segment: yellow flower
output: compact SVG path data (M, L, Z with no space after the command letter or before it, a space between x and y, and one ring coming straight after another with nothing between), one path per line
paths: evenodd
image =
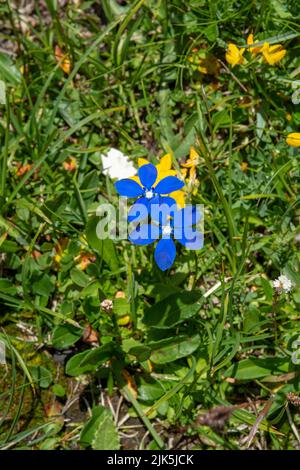
M249 48L251 53L251 54L255 55L261 52L262 48L262 46L254 46ZM252 33L248 35L247 41L247 45L251 45L259 41L254 41L254 37Z
M240 167L242 172L246 172L248 170L249 166L247 162L244 161L240 163Z
M156 166L158 173L157 178L154 184L155 185L164 178L168 176L177 176L177 171L172 169L172 159L171 154L166 154L161 158L159 162ZM181 189L172 193L171 196L176 202L178 206L182 208L185 206L184 193ZM142 166L149 163L149 161L143 158L138 158L138 167ZM140 184L138 176L134 176L130 178L132 179Z
M204 74L213 75L219 75L220 65L216 57L209 53L204 49L193 48L192 55L189 56L188 59L195 67L195 69Z
M187 179L188 185L193 188L193 194L198 191L194 189L199 186L199 181L197 178L197 174L196 170L197 166L199 163L200 159L199 155L193 146L191 146L190 150L189 159L185 162L187 163L181 164L182 168L183 166L182 173ZM189 170L189 175L188 173Z
M71 61L68 55L63 53L62 49L57 45L55 48L55 58L59 64L60 67L66 74L70 74L71 70Z
M63 167L66 171L73 172L77 169L77 162L75 158L73 157L69 157L67 161L63 162Z
M289 133L286 139L286 143L291 146L298 147L300 147L300 133Z
M245 49L243 48L239 49L235 44L231 43L229 43L227 48L226 55L226 61L234 67L234 66L238 64L242 64L245 60L243 56Z
M261 50L262 54L263 54L264 58L269 65L274 65L280 61L286 54L287 51L285 50L281 44L273 45L270 46L270 44L266 42L263 46Z
M96 257L93 255L89 253L83 253L81 254L74 259L77 261L81 261L77 264L77 268L83 271L92 263L96 261Z
M60 263L60 262L62 258L63 257L59 254L57 254L54 256L54 260L56 263Z

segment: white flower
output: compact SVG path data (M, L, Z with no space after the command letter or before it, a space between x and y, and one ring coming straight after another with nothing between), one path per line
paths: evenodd
M101 156L103 168L103 174L108 175L111 179L118 178L116 179L127 178L133 176L137 173L137 171L132 163L127 156L117 149L111 148L106 154L102 154Z
M108 299L106 299L102 301L100 305L103 310L107 313L111 313L113 308L113 304L112 300Z
M280 275L277 279L273 281L273 285L277 292L280 293L287 293L291 291L293 287L293 285L290 279L289 279L284 275Z

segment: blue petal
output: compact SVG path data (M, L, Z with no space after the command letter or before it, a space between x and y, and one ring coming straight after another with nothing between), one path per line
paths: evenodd
M174 214L174 226L177 227L182 227L196 225L202 217L201 209L197 206L187 205L184 208L178 211Z
M135 197L139 196L143 194L143 189L138 183L133 180L129 179L125 178L127 179L122 179L118 181L115 183L115 187L119 195L129 197Z
M176 200L171 197L165 196L159 196L160 204L167 204L170 208L173 214L177 209L177 204Z
M154 242L159 236L159 227L152 224L141 224L143 225L138 225L129 235L129 239L133 244L140 245L147 245Z
M146 219L148 215L149 207L149 199L145 198L146 197L142 197L138 199L134 202L134 203L130 208L128 214L128 222L133 222L133 221L137 222Z
M176 248L174 243L172 239L160 239L156 247L154 255L156 263L161 270L164 271L168 269L173 265L176 255Z
M156 185L155 190L155 192L159 194L169 194L180 189L184 186L184 182L178 179L177 177L173 176L168 176L164 178Z
M203 233L201 233L195 229L194 228L185 226L187 227L176 227L174 230L174 238L177 240L184 246L189 250L199 250L203 248L204 240L204 238Z
M160 196L159 197L155 197L150 200L149 208L149 212L151 219L156 221L162 225L166 225L167 221L174 216L174 212L177 211L177 206L176 202L173 198Z
M144 165L143 166L139 168L138 173L139 178L143 186L148 189L151 189L157 178L157 170L156 168L152 163Z

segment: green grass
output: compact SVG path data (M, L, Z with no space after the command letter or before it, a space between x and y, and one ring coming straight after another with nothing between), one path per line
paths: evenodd
M12 1L2 1L0 8L0 338L6 347L7 365L0 365L0 449L60 449L118 447L129 449L299 449L299 409L289 394L299 395L299 365L293 360L300 339L299 316L300 300L299 211L299 150L285 144L287 133L299 131L300 109L292 100L292 82L298 79L300 38L298 4L276 0L250 2L191 0L72 2L47 1L21 9ZM95 234L97 205L107 202L119 204L112 180L102 174L101 154L113 146L127 154L136 166L139 156L157 164L161 156L170 151L177 171L189 155L191 145L200 153L196 172L200 185L188 194L187 202L204 204L205 246L197 253L178 248L174 266L168 272L160 272L153 260L153 247L135 247L127 241L99 241ZM248 62L232 67L225 60L226 46L230 41L242 47L251 31L259 42L281 43L288 51L284 59L273 67L244 52ZM189 59L196 47L218 64L219 73L201 74ZM291 293L276 295L271 282L283 273L294 282ZM54 55L58 45L71 61L70 73L65 73ZM85 271L78 269L83 253L92 259ZM112 312L106 312L100 305L104 299L114 300ZM68 172L63 166L72 156L76 161L76 170ZM98 339L87 339L87 328L92 328ZM117 291L124 291L125 298L115 299Z

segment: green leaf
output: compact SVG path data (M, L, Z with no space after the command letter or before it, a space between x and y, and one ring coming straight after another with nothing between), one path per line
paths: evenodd
M33 366L30 370L32 378L34 383L38 385L42 388L48 388L52 381L52 375L50 371L49 370L42 366Z
M118 316L122 316L126 315L130 313L130 305L125 298L118 298L113 300L113 310L114 314Z
M77 376L85 373L95 371L101 364L105 362L111 358L114 352L114 348L112 343L109 343L95 349L82 352L74 356L67 362L66 367L66 374L73 376Z
M149 344L148 346L153 349L150 359L153 363L162 364L172 362L183 357L189 356L191 354L200 346L200 336L196 335L189 337L186 335L181 335L176 337L159 341L159 342Z
M116 450L120 449L120 443L118 434L112 417L111 412L102 406L98 406L93 408L92 413L92 417L84 427L81 433L80 440L83 446L87 447L90 446L95 450Z
M271 283L267 280L265 278L261 277L260 279L266 298L268 301L272 301L273 295L273 289Z
M266 126L266 120L265 120L263 115L259 112L257 112L256 119L256 133L258 141L261 139L264 132L264 130Z
M178 159L189 154L190 148L191 146L195 144L196 136L196 132L195 128L192 128L183 140L181 138L181 142L174 152L174 156Z
M201 305L198 302L202 295L200 292L190 291L192 292L184 292L180 294L174 294L155 304L153 306L146 310L143 321L148 327L163 328L170 328L196 315L199 311Z
M79 268L73 268L70 273L70 276L72 280L74 283L75 284L81 287L85 287L90 283L90 279L89 278L83 271L78 269Z
M100 221L100 217L94 216L88 220L86 231L86 236L89 244L99 255L106 263L113 273L119 270L119 264L114 245L112 240L108 238L103 240L99 239L97 235L97 226Z
M289 371L290 363L290 358L277 358L273 357L263 358L255 358L251 358L245 359L233 365L225 372L224 376L234 378L238 380L251 380L273 375L285 373Z
M17 293L17 289L9 279L1 278L0 279L0 291L13 295Z
M13 63L10 57L4 53L0 53L0 78L1 78L6 81L12 85L17 86L21 81L21 73Z
M142 362L145 361L150 358L151 353L151 349L149 347L141 345L142 346L138 346L131 348L128 352L128 354L135 356L138 360L138 361Z
M64 349L69 347L76 343L82 335L82 331L74 326L72 325L60 325L54 329L53 334L52 343L55 348L60 349Z
M207 38L209 41L213 42L217 40L219 34L218 33L218 28L217 23L214 23L210 25L203 29L203 33Z
M260 319L259 311L253 308L246 313L243 324L244 330L246 332L252 331L253 332L257 331L260 327L259 323Z
M0 80L0 104L4 104L5 106L6 102L6 86L4 81Z
M55 384L52 386L52 390L55 395L59 397L64 397L66 394L65 388L61 385L59 384Z
M138 388L138 398L143 401L152 403L159 399L160 397L164 395L165 391L161 384L157 381L153 380L150 381L152 382L146 382L145 380L141 379L141 384Z
M47 297L54 291L55 287L49 275L45 274L39 279L39 280L34 282L32 285L32 289L33 293L43 296Z

